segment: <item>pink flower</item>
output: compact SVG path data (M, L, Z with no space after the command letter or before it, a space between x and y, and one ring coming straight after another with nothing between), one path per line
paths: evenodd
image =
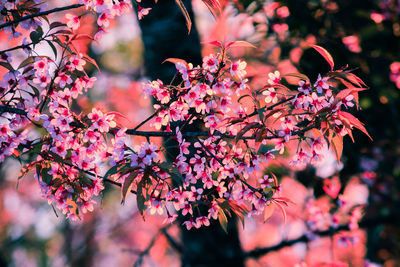
M142 8L140 5L138 8L138 17L140 21L144 16L149 14L149 10L150 12L151 8Z
M197 225L193 220L193 218L192 218L189 220L184 222L183 225L185 225L187 229L188 230L189 230L193 227L196 227L197 229L196 225Z
M215 55L213 54L208 55L210 56L205 56L203 59L203 68L210 71L211 72L216 72L219 64L217 59Z
M308 95L310 93L311 89L311 85L309 81L303 81L303 80L299 82L299 85L298 90L306 95Z
M376 12L372 12L370 16L373 21L378 24L382 22L385 18L385 16Z
M34 62L34 68L37 72L42 73L46 72L47 71L49 66L48 67L48 62L47 58L40 58Z
M237 75L241 80L246 74L246 70L245 69L247 65L248 64L244 61L239 60L233 63L232 64L230 70L231 75L233 76Z
M277 33L278 34L282 34L288 31L288 25L285 23L277 23L279 24L274 24L272 27L273 31Z
M63 72L60 72L56 78L55 78L54 82L57 84L62 88L64 88L67 84L71 84L72 82L72 81L71 77Z
M278 71L274 71L276 72L270 73L268 74L269 80L268 78L268 83L271 85L279 84L280 82L280 72Z
M149 208L150 210L150 214L155 214L156 212L160 215L164 214L163 213L163 205L161 201L156 198L152 198L150 202Z
M178 216L179 215L175 214L172 215L168 213L168 214L167 218L164 219L163 224L168 223L173 223L176 219Z
M83 58L82 54L77 54L79 55L74 55L69 58L70 65L69 63L70 70L69 68L70 71L74 71L75 69L79 71L83 71L83 67L86 63L86 62Z
M33 81L35 84L39 84L42 87L46 87L47 85L50 81L50 79L48 75L46 74L41 74L37 76L33 79Z
M319 94L326 93L329 88L329 84L327 83L328 77L324 77L323 79L319 73L317 81L315 82L314 86Z
M266 90L261 93L266 96L265 101L267 104L272 102L273 103L277 103L278 101L277 94L274 88L270 88Z
M99 15L101 16L98 16L97 22L98 26L105 28L109 27L110 22L109 21L110 17L111 19L111 14L107 11L104 12Z
M69 13L65 15L65 17L67 21L67 27L68 27L73 30L77 30L80 26L80 17L70 13Z

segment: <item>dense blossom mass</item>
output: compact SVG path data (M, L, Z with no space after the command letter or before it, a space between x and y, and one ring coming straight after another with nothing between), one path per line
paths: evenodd
M275 157L291 156L290 165L301 166L320 161L327 146L333 147L339 162L343 144L343 137L349 135L352 139L352 129L356 127L367 134L363 124L346 110L358 105L358 92L364 90L365 84L356 76L346 69L334 70L332 56L320 46L313 46L331 64L331 71L312 81L306 76L298 73L282 74L278 71L265 74L266 85L261 88L251 88L246 77L246 61L229 59L229 51L233 45L251 46L244 42L214 43L217 53L204 56L202 66L197 66L178 59L167 59L176 66L176 82L166 85L160 79L143 84L143 93L155 99L154 113L134 129L118 128L114 113L95 108L86 114L73 109L73 102L92 87L97 78L86 75L85 66L96 63L90 57L74 48L74 41L90 37L74 33L80 26L80 16L68 13L65 24L45 20L38 17L11 24L5 28L11 39L20 36L19 27L31 32L19 49L24 49L25 59L19 63L15 58L13 49L2 51L0 65L7 70L0 84L0 162L11 156L26 162L21 177L33 169L43 197L73 220L82 214L93 210L96 196L104 189L103 182L121 185L122 202L130 192L136 194L138 208L143 216L146 210L151 214L165 214L167 222L173 222L177 216L173 210L185 216L187 229L210 225L210 220L217 219L224 225L232 212L240 217L263 214L268 219L271 206L275 205L283 211L290 200L280 195L279 179L272 172L262 173ZM349 209L344 201L339 201L334 215L309 203L309 225L313 230L346 222L354 229L362 215L359 209ZM123 13L131 6L130 1L79 1L97 14L98 30L95 39L104 33L112 18ZM164 159L165 148L157 146L152 140L161 136L179 148L172 162ZM340 182L333 180L323 188L331 198L336 199L340 190ZM35 53L35 45L41 42L50 43L55 57ZM0 6L7 14L25 1L8 1ZM129 147L129 135L147 136L147 141ZM45 10L45 6L34 0L35 5L25 7L27 14ZM195 122L203 128L193 133L186 129ZM154 128L154 132L138 131L147 122ZM139 7L139 19L150 10ZM284 8L279 13L283 19L288 15ZM107 163L111 167L107 172L101 171ZM10 15L3 18L3 22L12 21Z

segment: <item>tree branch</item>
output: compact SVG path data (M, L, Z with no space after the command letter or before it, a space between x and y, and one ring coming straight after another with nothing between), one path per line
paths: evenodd
M143 259L145 255L149 254L149 253L151 249L154 245L160 234L164 233L172 224L170 224L163 227L155 234L146 248L146 249L139 253L139 257L136 262L135 261L134 267L138 267L142 265Z
M307 243L314 240L306 235L303 235L295 239L288 240L284 240L280 243L276 245L268 247L260 248L256 248L247 252L244 252L243 257L246 258L258 258L268 253L279 250L283 248L291 246L297 243ZM359 228L369 228L369 227L387 223L392 224L397 224L400 220L400 214L393 214L391 215L378 217L376 218L367 218L363 220L359 223ZM331 228L327 230L314 232L312 233L320 237L331 236L336 234L341 231L346 231L350 230L348 224L342 225L336 228Z
M27 112L21 109L16 108L4 105L0 105L0 114L5 113L10 113L22 115L27 115Z
M183 248L181 244L180 244L171 236L169 234L167 230L168 229L162 228L161 231L164 235L168 241L171 246L178 252L181 253L183 252Z
M66 10L78 8L84 6L81 4L75 4L67 6L66 6L45 11L31 14L26 16L21 17L14 20L11 20L7 22L0 25L0 29L19 23L23 21L31 19L37 17L48 15L52 13L64 11Z
M1 54L15 50L27 48L34 43L32 43L32 42L24 45L22 45L17 46L4 50L0 51L0 55Z
M142 123L133 129L127 129L126 134L135 136L154 137L171 137L176 136L176 132L170 132L148 131L140 131L134 130L144 124ZM208 131L200 131L196 132L186 132L182 133L182 136L187 137L202 137L219 136L223 138L232 139L237 137L234 135L230 135L218 132L217 131L212 134ZM0 114L5 112L17 114L22 115L27 115L27 112L21 109L16 108L3 105L0 105ZM293 131L292 136L295 136L306 132L316 127L315 123L305 128L294 132ZM253 140L257 137L253 136L244 136L239 139L246 140ZM276 136L267 136L262 139L272 139L276 138ZM109 132L112 133L119 130L117 127ZM146 119L149 120L149 118Z

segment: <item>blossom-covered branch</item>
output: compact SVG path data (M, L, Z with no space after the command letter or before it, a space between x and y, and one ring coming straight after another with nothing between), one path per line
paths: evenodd
M80 219L80 214L93 210L96 198L104 188L103 183L107 182L121 187L121 202L125 201L130 191L136 195L137 206L142 216L147 213L165 215L165 222L173 222L180 213L185 219L184 225L189 229L210 225L210 220L218 220L225 229L229 217L234 213L243 221L245 216L262 215L267 218L273 205L284 211L284 205L291 201L281 196L278 178L271 172L263 173L273 160L286 152L291 157L290 164L296 166L318 162L323 156L322 147L330 146L334 148L339 162L343 143L343 136L351 135L354 127L367 133L362 123L345 110L358 104L358 92L365 90L363 81L346 69L334 70L333 61L328 62L333 67L329 73L320 75L313 83L307 76L298 73L281 75L278 71L266 74L264 86L252 88L247 78L246 61L229 59L230 48L246 42L215 43L217 52L204 57L201 65L197 66L179 59L166 59L176 67L177 83L167 85L159 80L144 83L142 88L145 95L155 99L154 112L132 129L117 128L116 113L94 108L86 112L77 113L70 106L95 84L97 78L88 76L85 69L87 63L97 66L95 61L75 48L74 42L81 39L92 40L91 36L74 33L80 26L80 16L69 14L67 24L47 22L49 30L45 35L38 24L30 25L32 43L48 42L50 37L54 56L33 54L32 50L25 50L26 58L16 66L12 51L2 53L0 65L7 70L0 85L0 132L0 162L11 156L27 163L21 173L20 178L32 171L39 184L44 198L72 219ZM124 13L129 4L121 0L113 3L83 2L98 15L99 30L94 38L100 38L112 17ZM174 140L177 152L172 161L165 160L162 155L168 149L153 142L152 137L169 137ZM195 133L187 130L194 120L201 122L203 129ZM145 142L131 144L130 135L147 137ZM325 50L316 46L316 50L329 60L333 57ZM155 130L138 131L146 123ZM39 137L32 137L27 131L35 131Z

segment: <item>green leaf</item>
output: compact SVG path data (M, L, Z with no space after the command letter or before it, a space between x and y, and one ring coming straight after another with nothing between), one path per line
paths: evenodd
M41 170L41 175L42 179L46 184L50 184L52 180L52 176L48 174L49 169L50 170L49 168L46 168Z
M238 100L236 101L240 103L241 100L246 97L251 97L251 95L247 94L240 96Z
M373 140L371 136L369 134L364 126L365 125L356 118L356 117L351 114L347 112L341 111L338 112L340 118L341 118L343 122L343 118L352 126L356 127L358 129L368 136L371 140L371 141Z
M217 15L221 13L221 5L219 1L220 0L202 0L202 1L208 8L214 17L216 19L217 19Z
M131 173L126 177L121 189L121 203L123 204L125 201L126 197L129 193L131 191L132 185L133 182L139 173L136 171Z
M260 155L267 153L267 152L272 150L275 147L272 145L260 145L259 150L258 148L257 154Z
M305 75L300 73L290 73L282 75L282 77L293 77L298 78L302 80L305 80L310 81L309 77L308 79L308 76Z
M146 189L145 187L146 181L149 176L147 172L144 173L142 180L138 183L137 190L137 206L139 211L142 216L143 220L145 220L144 213L144 212L146 208L145 203L146 199L143 193L143 189L147 190Z
M39 31L37 30L30 33L30 38L32 42L34 45L40 42L41 39L43 35L43 31Z
M122 171L124 169L128 167L129 167L129 163L123 163L125 164L117 165L116 165L109 169L104 176L104 179L108 178L110 176Z
M2 66L10 71L14 71L13 67L7 62L0 62L0 66Z
M37 98L39 98L40 94L39 90L34 86L33 86L30 84L28 84L32 89L34 92Z
M227 227L228 221L226 215L223 210L223 209L220 208L219 211L218 215L218 219L222 228L227 235L228 233Z
M184 179L181 173L180 173L179 169L178 169L174 167L172 167L170 173L171 176L173 180L174 180L179 183L181 183L185 180Z
M239 131L235 139L236 144L241 138L242 138L245 133L252 129L256 128L260 128L263 126L260 123L256 122L252 122L248 124Z
M51 41L47 40L45 41L48 43L52 50L54 54L55 58L57 58L57 50L53 43Z
M22 68L35 62L35 60L33 56L31 56L22 61L18 67L18 69Z
M66 26L66 24L56 21L54 23L53 21L50 25L49 29L51 30L58 27L62 27Z
M257 109L257 112L259 116L260 120L260 121L264 121L265 116L264 115L264 110L262 109Z
M215 172L212 172L212 178L213 180L217 180L220 174L221 173L217 171L213 171Z
M285 209L282 205L282 204L278 202L274 202L279 209L280 209L284 220L284 224L286 224L287 216Z

